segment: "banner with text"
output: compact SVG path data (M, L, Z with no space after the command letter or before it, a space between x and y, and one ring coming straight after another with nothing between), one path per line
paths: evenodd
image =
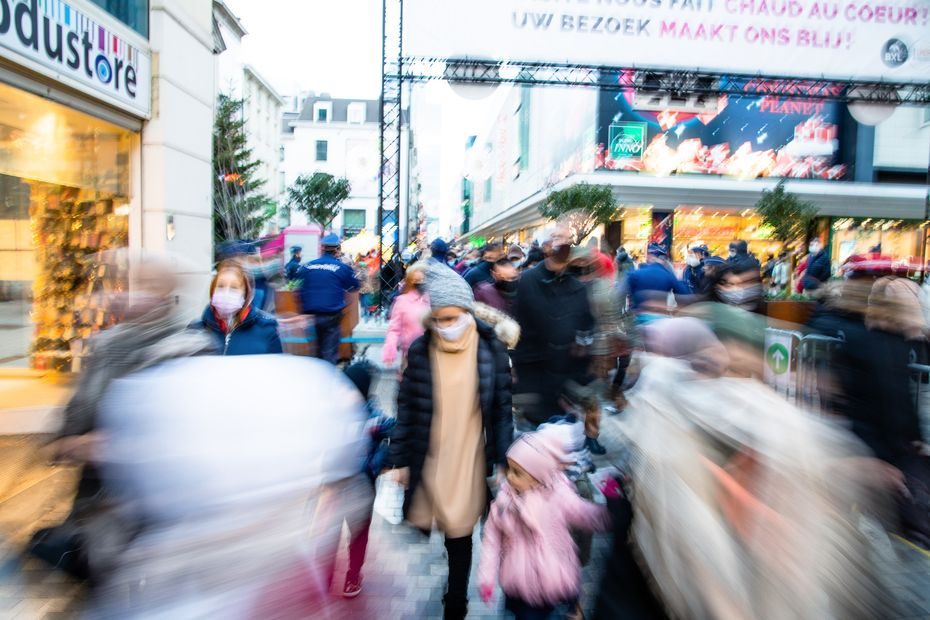
M565 63L633 68L688 69L720 73L799 77L840 80L927 81L930 77L930 0L469 0L404 0L404 54L408 57L464 58Z

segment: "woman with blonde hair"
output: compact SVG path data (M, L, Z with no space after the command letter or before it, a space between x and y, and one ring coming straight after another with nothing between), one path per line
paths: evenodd
M282 344L278 334L277 320L252 305L255 291L253 279L239 261L227 260L220 263L210 286L210 303L204 311L201 320L192 325L192 329L202 329L214 337L218 351L223 355L242 355L282 353Z
M430 310L429 299L425 291L427 268L423 263L416 263L408 268L405 277L402 292L394 301L390 311L389 324L382 353L382 361L387 365L392 365L396 362L398 352L400 352L401 360L405 359L411 344L425 332L423 320Z

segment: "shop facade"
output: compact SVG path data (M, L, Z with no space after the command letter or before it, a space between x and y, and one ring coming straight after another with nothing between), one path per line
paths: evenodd
M927 187L924 176L909 174L885 175L878 138L888 133L883 123L875 127L859 124L846 104L830 99L804 99L762 95L747 87L746 93L653 102L647 93L610 89L555 94L547 88L511 92L494 124L474 141L487 165L480 172L469 171L473 185L490 189L477 195L469 228L473 237L535 239L547 223L538 210L548 193L580 183L612 186L619 208L616 218L586 242L612 249L622 245L633 255L643 257L650 240L665 243L674 262L681 265L690 245L706 245L713 254L726 255L730 241L744 239L760 261L783 250L754 209L763 192L784 181L786 190L818 209L817 232L829 246L836 267L851 253L865 253L881 245L882 253L902 262L921 263L925 237L923 223L927 218ZM896 140L895 163L910 162L918 169L928 159L927 126L909 132L910 141ZM889 123L899 116L912 120L911 108L900 108ZM620 74L605 74L604 79L630 83ZM520 115L528 108L529 119Z
M87 337L115 322L107 300L114 294L130 290L133 266L147 253L170 253L184 274L186 288L178 303L196 305L210 268L210 157L212 121L212 80L202 89L196 83L213 72L209 2L128 2L112 13L87 0L3 0L0 4L0 326L0 369L75 370Z

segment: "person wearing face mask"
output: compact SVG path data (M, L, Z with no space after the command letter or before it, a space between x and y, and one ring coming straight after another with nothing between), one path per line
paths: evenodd
M735 267L731 266L723 271L717 281L715 289L716 300L730 306L734 306L750 312L760 312L763 296L763 290L759 271L754 269L745 269L739 266Z
M519 272L509 258L501 258L493 266L491 272L494 282L482 282L475 287L475 300L513 317L515 312L517 288L519 283Z
M758 260L748 252L748 243L744 240L737 240L729 243L729 250L727 262L730 265L737 265L742 269L752 267L760 271L761 266Z
M397 422L392 435L388 463L395 468L394 478L406 487L403 510L406 521L427 534L435 525L444 535L449 568L447 592L444 597L444 618L465 619L468 607L468 584L472 558L472 537L474 528L486 508L489 499L486 479L495 465L499 477L506 470L506 453L513 439L513 430L510 363L506 347L497 337L493 328L474 317L474 295L467 283L451 270L434 270L427 282L430 306L427 331L411 345L397 399Z
M406 359L407 352L413 342L424 333L423 321L429 310L429 300L426 290L427 267L420 263L416 263L407 270L402 294L396 297L390 310L389 323L382 352L382 361L390 367L397 361L398 352L403 363Z
M526 254L522 248L516 244L510 245L507 255L507 259L512 263L515 268L519 269L523 264L526 258Z
M513 355L516 380L515 391L519 396L522 418L521 423L527 430L531 430L551 417L565 413L560 403L568 382L575 381L585 383L593 340L594 322L586 286L569 272L572 244L571 234L566 227L559 226L552 230L543 247L546 257L544 262L523 273L518 286L516 317L523 333Z
M481 282L494 282L491 273L491 268L502 255L503 251L501 244L497 243L491 243L482 248L481 258L480 262L464 273L464 277L466 281L473 289Z
M698 294L702 289L704 274L704 260L709 254L706 246L692 246L686 256L686 261L687 265L683 271L682 280L692 294Z
M278 334L278 325L276 320L253 306L253 285L250 276L237 261L224 261L218 267L210 288L211 302L204 311L201 320L191 325L193 329L204 330L213 337L217 345L217 350L224 355L245 355L282 353L282 344Z
M831 276L831 261L821 241L815 238L809 243L809 255L805 272L802 281L802 286L805 291L811 291L820 288Z

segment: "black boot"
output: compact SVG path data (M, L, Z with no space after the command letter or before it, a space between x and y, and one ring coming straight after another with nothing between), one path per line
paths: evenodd
M443 616L444 620L463 620L466 618L468 611L468 603L467 599L450 600L449 596L447 593L443 598Z
M444 609L444 620L464 620L467 614L468 606L467 594L472 555L472 536L458 538L446 538L444 542L448 557L449 569L449 576L447 592L443 599Z

